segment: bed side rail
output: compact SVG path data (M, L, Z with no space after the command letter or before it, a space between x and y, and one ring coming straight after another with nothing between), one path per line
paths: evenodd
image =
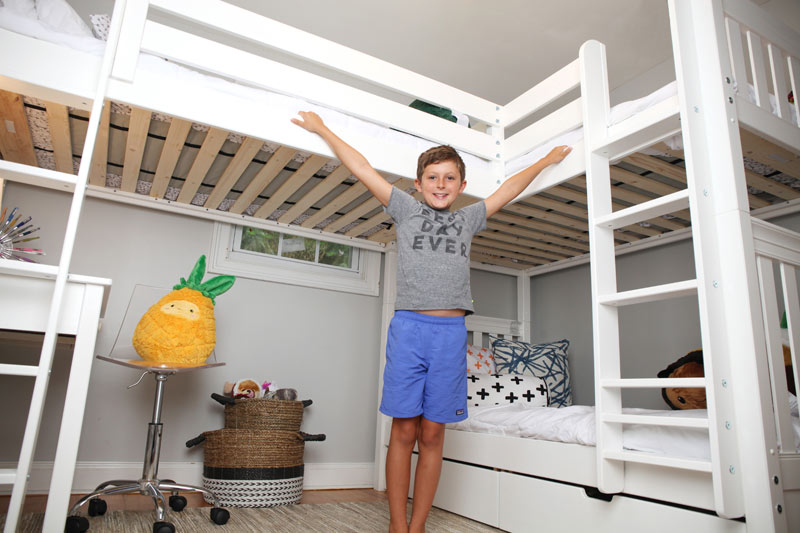
M749 2L738 0L724 0L725 28L733 76L734 89L737 96L737 109L740 121L779 144L795 151L800 150L800 133L797 128L800 123L800 105L790 103L790 92L796 101L800 84L800 35ZM781 121L775 121L772 117L777 117Z
M198 70L276 92L293 96L375 123L394 128L438 142L447 143L486 160L498 160L497 143L494 126L498 126L500 106L394 65L218 0L152 0L148 2L133 2L125 14L125 29L113 73L114 79L132 82L136 77L139 52L146 52ZM378 92L389 90L400 98L416 98L453 109L493 126L488 132L467 128L408 107L406 104L308 71L320 66L378 87ZM254 43L263 53L275 50L301 60L303 68L288 65L242 49ZM211 34L221 35L226 44L210 39ZM153 20L159 15L166 23ZM239 46L237 39L248 43Z
M760 286L772 399L779 449L783 453L795 453L794 435L791 420L785 359L783 347L784 341L781 331L781 309L785 310L792 369L791 378L796 385L799 381L797 349L800 349L800 292L798 292L798 269L800 269L800 234L758 219L752 219L753 236Z
M484 335L492 335L500 338L512 340L519 340L523 335L521 322L515 320L475 315L469 315L465 320L467 331L472 334L471 344L480 347L485 347Z

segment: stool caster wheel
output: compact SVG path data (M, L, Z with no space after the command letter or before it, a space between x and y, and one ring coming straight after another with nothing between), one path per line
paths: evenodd
M222 525L226 524L230 517L230 513L225 509L216 507L211 509L210 513L210 517L213 522L218 525Z
M169 497L169 505L172 510L176 512L181 512L187 505L187 501L185 497L178 495L173 495Z
M84 517L80 516L69 516L66 520L64 532L67 533L83 533L89 529L89 524L88 520Z
M175 533L175 526L168 522L159 521L153 524L153 533Z
M89 516L93 516L92 517L105 514L107 510L107 503L103 500L99 498L94 498L89 501L88 509L87 511Z

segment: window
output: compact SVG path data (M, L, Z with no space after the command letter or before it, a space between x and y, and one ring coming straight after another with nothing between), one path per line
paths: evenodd
M234 275L242 277L378 296L380 271L380 252L356 247L347 243L346 239L326 240L317 239L319 232L305 232L295 229L290 233L265 228L215 223L209 266L209 272Z

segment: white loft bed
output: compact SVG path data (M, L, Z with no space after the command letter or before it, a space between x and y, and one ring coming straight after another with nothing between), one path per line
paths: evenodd
M670 4L678 93L610 127L604 49L598 42L584 44L579 58L504 107L215 0L118 2L104 56L0 29L0 46L7 50L25 50L25 54L1 54L0 88L79 110L92 109L78 174L56 162L56 171L0 160L1 178L76 192L56 281L66 280L85 184L90 195L207 218L291 231L305 224L275 210L300 186L280 187L253 216L244 211L267 182L250 182L228 211L219 209L249 160L234 159L201 205L192 205L200 184L186 179L187 196L174 201L155 194L136 194L140 163L126 162L121 185L108 190L102 146L109 119L101 104L106 100L132 106L128 147L141 160L150 112L172 116L165 147L189 122L330 157L322 141L288 123L293 111L259 107L260 100L218 85L199 87L189 80L174 78L166 85L148 68L144 53L243 84L297 97L366 121L453 146L471 157L467 194L486 198L505 177L505 166L554 136L583 125L584 137L564 163L543 173L524 193L527 201L585 172L594 298L598 447L447 431L445 470L436 503L508 530L526 530L535 494L549 503L539 507L540 523L555 520L558 508L549 504L552 494L593 526L619 530L649 516L648 526L681 524L718 531L786 531L798 522L800 475L797 456L778 446L790 436L785 389L775 386L776 411L772 409L771 382L763 332L775 361L776 312L769 306L762 315L753 241L788 265L798 265L796 235L751 221L738 125L795 154L800 152L800 133L788 116L792 110L776 97L777 117L769 108L767 70L774 86L790 86L797 94L800 39L744 0L723 2L731 18L724 18L721 1L672 0ZM709 397L710 462L643 457L623 451L620 424L632 422L620 412L619 393L623 387L661 388L664 380L620 380L615 305L696 293L699 299L707 377L703 383ZM691 207L698 280L618 294L615 288L614 247L630 225L654 217L673 231L664 215ZM609 164L682 132L690 187L613 214L608 182ZM403 105L149 19L148 8L223 36L229 34L413 97L461 111L479 124L470 130L424 114ZM369 205L348 219L357 225L344 233L325 227L328 238L386 252L384 324L392 314L393 256L391 228L366 234L386 217L377 213L362 223L358 217L369 213ZM379 170L410 178L420 149L378 135L340 130ZM521 296L520 323L488 319L472 325L480 331L528 337L530 312ZM577 87L583 96L506 139L503 132ZM464 509L460 491L470 479L486 483L482 498L490 507ZM387 425L380 419L376 447L376 488L381 489ZM797 290L786 297L793 346L800 346ZM657 501L620 497L609 503L583 497L583 486ZM6 529L12 528L26 481L18 475ZM326 211L322 193L310 191L294 205ZM739 28L749 31L752 75L748 81ZM65 508L48 510L45 529L62 525ZM755 87L756 105L734 91L749 81ZM161 182L158 169L151 187L164 190L175 161ZM769 43L770 69L764 68L761 39ZM520 273L520 291L528 290L527 273ZM679 506L716 511L722 518ZM580 238L574 237L574 255L581 255ZM28 275L20 267L3 275ZM633 231L654 236L642 224ZM703 203L710 190L715 205ZM733 45L729 60L726 30Z

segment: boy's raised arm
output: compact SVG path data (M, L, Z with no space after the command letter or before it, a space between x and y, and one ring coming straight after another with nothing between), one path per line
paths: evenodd
M571 151L571 147L562 145L554 148L544 157L532 165L514 175L503 183L497 190L484 200L486 208L486 214L487 218L491 217L525 190L525 189L542 170L551 165L561 162Z
M317 134L326 142L337 157L350 171L356 178L360 180L382 205L387 206L391 195L392 185L375 170L361 153L334 134L317 114L313 112L299 111L300 119L296 118L291 119L293 123L313 133Z

